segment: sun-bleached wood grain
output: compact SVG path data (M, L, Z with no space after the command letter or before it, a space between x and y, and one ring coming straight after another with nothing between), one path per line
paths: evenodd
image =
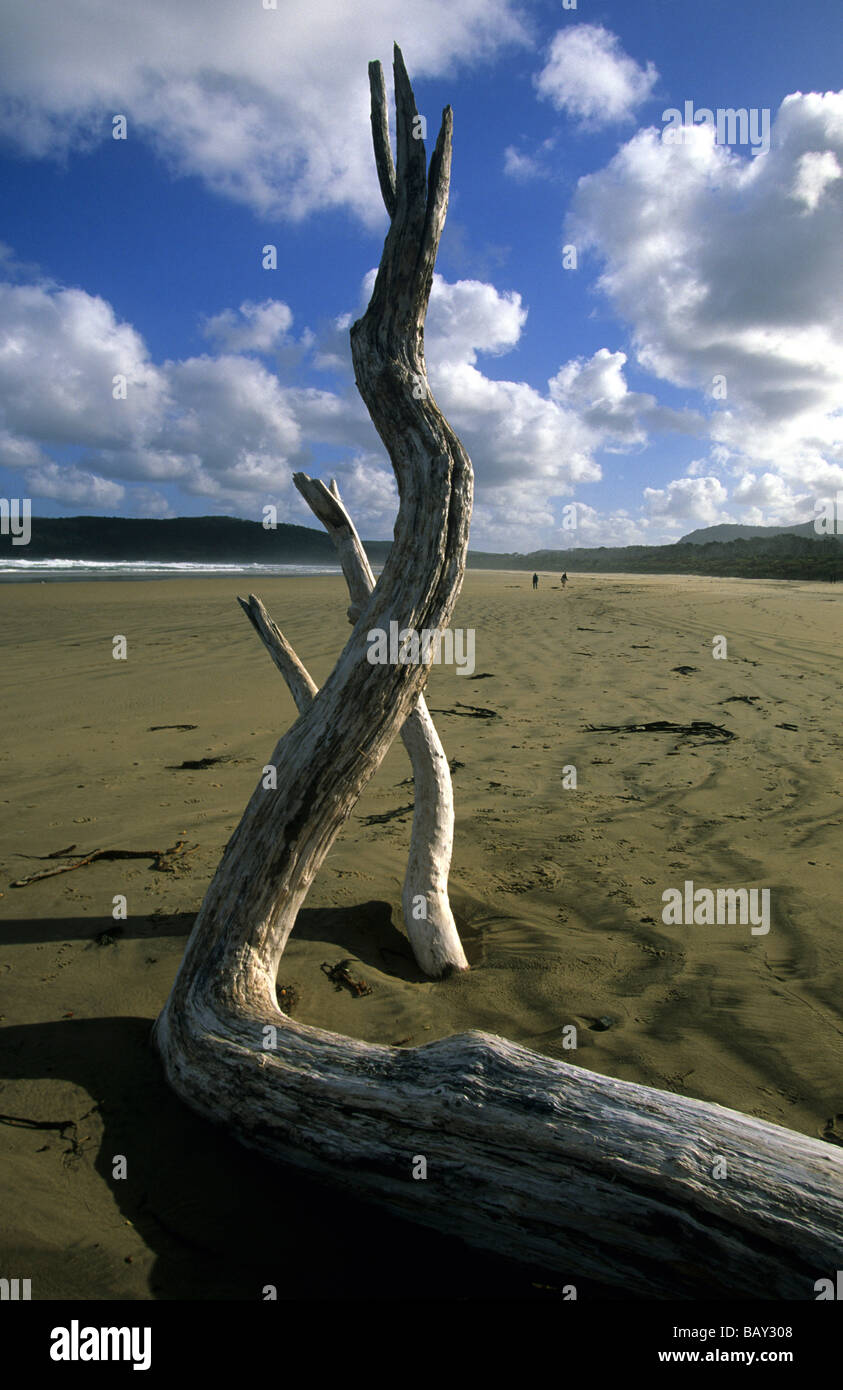
M278 790L256 789L227 848L197 917L176 982L153 1032L170 1084L187 1103L252 1148L442 1230L559 1273L568 1284L587 1277L632 1296L814 1298L817 1279L834 1277L843 1243L843 1156L835 1147L727 1109L563 1064L490 1034L471 1032L409 1050L374 1045L294 1022L279 1010L274 992L278 963L307 889L350 810L418 699L425 673L423 666L368 664L365 633L373 628L445 629L450 619L464 572L472 494L471 463L426 388L423 329L436 252L446 212L451 152L451 112L447 108L428 172L423 143L413 138L415 104L400 52L395 50L397 160L393 180L380 66L370 67L376 162L391 222L369 308L350 331L357 384L394 465L400 500L394 546L333 672L275 748ZM427 1159L427 1179L413 1180L416 1156Z
M452 784L447 759L422 695L400 732L413 768L415 799L411 844L402 894L403 918L417 964L429 976L436 979L451 970L469 969L463 950L448 899L447 884L452 851L454 818ZM251 594L248 600L238 600L288 684L299 713L305 712L318 688L258 598ZM425 915L419 918L420 904Z
M424 972L435 979L450 970L467 970L468 966L448 898L448 880L453 848L454 814L453 789L448 761L424 698L422 694L401 729L401 737L411 761L414 783L414 812L408 863L402 894L403 919L417 963ZM350 595L349 619L353 622L365 608L376 581L360 537L332 479L330 489L321 481L300 473L293 475L294 484L327 530L337 550Z
M239 603L285 680L292 695L299 714L308 708L319 689L281 631L269 615L261 601L251 594L248 601L238 598Z
M402 909L406 930L417 963L427 975L435 979L453 970L469 969L449 902L448 879L453 847L454 811L452 782L447 758L422 694L401 729L401 736L411 760L414 783L414 814L407 868L402 893ZM292 475L296 487L328 530L337 551L350 594L349 620L354 622L366 606L376 581L360 538L333 479L330 489L321 481L299 473ZM314 682L258 598L251 594L248 601L238 600L291 689L299 714L307 707L317 690Z

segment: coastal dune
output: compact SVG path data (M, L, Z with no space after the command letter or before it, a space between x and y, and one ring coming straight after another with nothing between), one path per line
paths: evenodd
M839 599L833 584L575 574L564 591L557 575L543 575L534 594L528 574L469 571L452 625L474 632L474 672L434 666L425 692L453 770L456 816L451 902L472 970L437 983L420 976L402 929L400 903L413 800L407 756L397 741L322 866L279 966L279 994L296 1019L374 1042L408 1047L476 1027L595 1071L718 1103L836 1144L843 1142L843 1036L835 852L840 843ZM193 915L279 733L296 718L292 699L234 600L245 587L235 579L4 585L0 876L0 988L4 1188L11 1196L0 1242L12 1274L33 1278L33 1297L255 1297L272 1274L273 1244L261 1230L242 1236L252 1202L235 1191L274 1191L275 1172L186 1111L164 1086L147 1034L170 989ZM306 1211L346 1270L360 1260L360 1225L380 1256L411 1244L419 1265L439 1263L443 1240L300 1184L301 1212L280 1214L309 1293L333 1296L317 1242L308 1259ZM257 591L318 684L327 677L348 634L344 581L330 576L262 580ZM769 889L769 932L755 934L749 923L666 923L663 894L701 888ZM553 1287L467 1252L453 1270L536 1297ZM108 851L80 867L14 888L13 882L93 855ZM388 1270L368 1271L388 1297ZM126 660L113 659L117 636L126 638Z

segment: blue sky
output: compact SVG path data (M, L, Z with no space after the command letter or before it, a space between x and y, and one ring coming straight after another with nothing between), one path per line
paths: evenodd
M289 479L294 470L335 477L364 537L389 536L397 503L390 467L352 383L347 326L364 309L366 277L377 264L386 226L370 149L367 61L381 58L391 87L391 41L400 42L432 146L443 104L454 107L455 134L450 207L427 326L430 385L473 458L478 488L471 545L491 549L662 542L721 520L773 524L812 517L817 501L843 488L843 94L840 90L843 25L838 0L746 0L513 3L509 0L276 0L155 0L129 9L115 0L3 0L0 69L0 178L0 496L32 498L34 514L235 515L259 519L270 502L284 521L313 522ZM689 102L698 121L671 141L665 112ZM716 130L717 109L745 109L759 124ZM277 246L277 270L261 268L264 245ZM113 139L114 116L126 116L126 140ZM126 377L125 400L113 396L117 376ZM576 267L566 267L563 247L575 247Z

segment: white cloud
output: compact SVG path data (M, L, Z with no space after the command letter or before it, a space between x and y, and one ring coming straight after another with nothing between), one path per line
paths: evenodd
M135 487L128 492L129 504L127 514L134 516L153 518L167 518L175 515L171 505L163 495L153 489L142 487Z
M44 460L26 473L27 492L41 498L48 498L65 505L76 506L92 506L98 508L114 508L120 505L125 495L125 488L114 482L71 465L60 465L51 460Z
M565 364L549 382L550 395L555 400L576 409L604 448L626 450L646 443L651 432L670 430L686 433L700 433L704 427L703 417L691 411L676 411L659 405L654 395L630 391L623 376L626 354L601 348L589 359L574 359Z
M323 470L323 477L335 477L343 500L363 538L377 538L391 535L398 507L398 492L392 467L381 457L373 454L360 454L328 471Z
M540 536L550 533L555 525L554 511L548 500L542 494L514 483L479 496L475 502L471 524L470 549L493 551L501 553L525 553L538 547Z
M527 553L540 549L562 550L598 547L618 547L645 544L658 544L664 542L666 529L674 529L672 524L645 516L635 516L623 509L603 511L580 501L567 502L562 524L550 504L514 488L494 493L492 506L479 502L475 505L470 543L473 550L483 549L503 553Z
M237 310L227 309L207 319L203 327L204 334L219 347L230 352L270 352L284 340L292 324L293 318L291 310L284 302L277 300L267 300L260 304L250 301L244 301Z
M6 6L0 65L0 131L28 155L55 157L111 137L113 114L127 116L129 140L147 138L178 173L197 175L214 191L244 203L259 213L297 220L315 209L347 205L369 224L382 218L368 130L368 60L378 55L391 72L392 40L398 34L414 77L439 76L458 64L487 61L505 46L527 42L512 0L427 0L420 6L397 0L352 4L347 0L320 0L316 9L282 0L275 11L233 0L148 0L130 7L118 0L97 0L96 4L51 5L47 22L40 4Z
M5 428L17 436L32 437L41 444L78 445L115 448L143 435L164 407L166 384L163 375L149 360L142 338L131 326L118 321L107 301L76 289L53 289L40 285L0 285L0 398L3 402ZM114 376L124 375L130 384L126 400L114 399Z
M525 382L490 379L468 363L451 365L444 374L429 373L434 395L471 455L475 468L479 492L518 480L525 491L533 487L545 493L568 490L575 482L598 481L602 471L593 457L594 438L574 411L565 410Z
M227 354L219 358L201 357L167 365L170 388L178 409L161 422L150 442L154 448L167 449L169 459L175 453L189 465L193 459L200 465L207 493L252 494L274 487L286 461L303 457L301 427L276 377L254 360Z
M5 466L23 472L29 493L75 504L115 506L123 499L125 481L177 482L183 491L238 505L271 488L293 493L287 478L293 468L307 465L311 456L290 398L275 376L253 358L230 354L154 364L137 330L118 321L110 304L83 291L42 285L0 286L0 459ZM84 451L71 463L54 461L50 449ZM126 399L114 399L114 378L126 378Z
M434 277L425 340L429 379L435 397L462 440L474 462L479 494L511 485L517 479L525 493L532 485L547 490L550 485L561 491L577 481L599 480L600 470L592 455L596 439L575 413L523 381L491 379L476 366L479 353L498 355L517 346L528 316L516 292L500 292L490 285L470 280L450 284L438 275ZM507 507L505 497L498 504Z
M509 145L504 152L504 173L518 181L524 182L544 176L544 171L538 160L532 156L520 154L513 145Z
M4 429L0 431L0 466L16 472L34 468L38 465L49 461L48 456L31 440L17 436L10 431Z
M517 347L529 316L519 294L474 279L449 282L435 274L425 330L425 348L429 381L435 397L467 449L475 465L478 503L495 491L494 506L508 516L509 500L498 490L513 485L526 492L533 486L546 498L549 490L564 491L578 481L598 481L601 472L593 454L610 435L600 422L588 426L577 411L523 381L490 378L477 363L482 355L498 357ZM320 340L317 360L342 368L350 389L343 395L297 387L286 392L306 437L318 437L324 443L355 447L362 456L378 447L377 438L353 384L346 317L342 315ZM363 279L360 303L364 304L370 294L375 272L371 270Z
M559 531L554 547L577 548L624 546L661 543L662 535L653 533L654 524L661 530L661 524L644 517L631 515L624 509L602 512L598 508L579 502L573 504L576 524L570 529L564 526Z
M645 506L650 515L680 521L693 521L707 525L730 521L732 517L723 509L729 494L720 480L714 477L688 477L670 481L664 489L644 488Z
M643 69L624 52L616 35L600 25L580 24L559 30L551 43L546 65L534 80L539 94L589 128L595 129L631 119L637 109L650 95L659 74L651 62Z
M310 514L289 481L293 470L336 474L360 529L371 536L389 534L398 502L392 471L352 379L347 314L336 317L318 338L306 329L300 338L314 361L331 356L340 385L334 390L285 383L283 365L273 371L247 352L279 341L293 322L287 306L274 301L222 311L205 324L208 335L233 350L155 364L136 329L118 321L110 305L95 296L45 283L0 288L0 463L23 474L28 495L157 515L169 515L173 506L156 488L173 483L181 496L205 497L213 507L253 516L270 500L282 519L310 522ZM650 429L695 429L696 416L660 408L651 395L629 391L623 373L626 355L607 350L564 364L543 393L524 380L490 378L478 364L484 355L496 358L518 347L528 319L520 295L477 280L450 282L434 276L426 338L430 382L434 394L474 460L477 484L474 544L532 544L556 529L554 502L602 476L596 453L603 448L623 451L642 446ZM112 380L120 372L127 378L127 399L113 400ZM73 462L56 462L50 451L74 449ZM334 464L315 459L325 447L334 451Z
M581 248L595 247L605 263L599 284L630 326L639 363L660 378L704 393L709 399L711 441L737 474L759 471L781 477L794 497L843 487L843 299L831 289L843 282L843 181L834 173L843 159L843 92L789 96L782 104L773 127L769 154L744 158L715 143L713 133L702 126L684 146L663 143L657 130L643 130L625 145L604 170L580 180L568 231ZM714 377L724 378L725 398L712 392Z
M763 524L767 525L788 524L796 519L811 520L814 515L814 494L803 493L792 487L781 476L768 472L760 474L745 472L732 489L731 500L742 508L741 519L749 524Z
M521 295L514 291L500 292L492 285L474 280L463 280L451 283L435 273L425 331L425 346L428 365L435 364L438 368L450 363L476 363L478 352L497 355L508 351L517 345L528 316L528 310L522 306Z
M841 178L843 174L835 154L830 150L818 151L807 151L798 159L793 189L793 197L803 202L808 212L814 212L829 185Z

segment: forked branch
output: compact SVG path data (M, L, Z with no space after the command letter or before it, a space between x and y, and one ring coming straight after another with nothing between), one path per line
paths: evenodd
M403 921L417 962L423 971L434 979L451 970L466 970L468 966L448 898L448 879L453 843L454 812L452 783L447 759L425 701L421 694L400 732L411 760L414 780L414 813L409 856L402 894ZM353 623L368 602L375 580L364 548L333 479L330 490L322 481L297 472L293 482L331 536L338 553L351 598L349 617ZM248 603L239 600L290 687L300 714L317 692L314 683L258 599L251 595Z

